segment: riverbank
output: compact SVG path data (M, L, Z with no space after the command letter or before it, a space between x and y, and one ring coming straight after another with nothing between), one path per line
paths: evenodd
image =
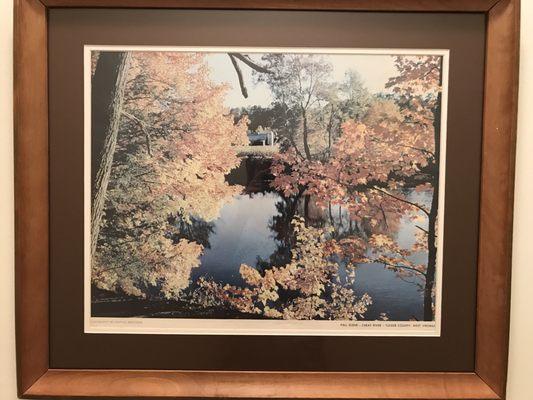
M271 157L279 153L279 145L275 144L274 145L256 146L233 146L239 157L249 157L247 156L255 157L253 156L260 157Z

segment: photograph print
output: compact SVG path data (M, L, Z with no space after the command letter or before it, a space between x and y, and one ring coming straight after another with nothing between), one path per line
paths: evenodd
M440 336L448 51L431 49L228 48L85 46L85 333L418 336Z

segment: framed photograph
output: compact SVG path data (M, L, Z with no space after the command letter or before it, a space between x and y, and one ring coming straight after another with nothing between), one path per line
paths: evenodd
M253 334L258 335L440 335L441 286L443 220L437 209L443 209L444 194L448 51L351 49L174 48L85 46L85 306L85 333ZM403 110L398 99L408 104Z
M16 5L15 78L17 344L20 397L265 398L504 399L507 362L514 158L517 91L519 1L515 0L433 1L254 2L178 1L20 0Z

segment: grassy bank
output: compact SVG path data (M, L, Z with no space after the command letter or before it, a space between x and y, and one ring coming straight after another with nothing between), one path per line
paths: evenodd
M234 146L238 156L242 157L245 156L270 157L275 154L279 153L279 148L278 144L273 146Z

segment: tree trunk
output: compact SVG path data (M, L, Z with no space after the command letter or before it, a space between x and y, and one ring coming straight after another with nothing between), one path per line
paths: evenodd
M309 215L310 195L305 195L304 202L304 216L305 226L308 226L310 218Z
M92 81L91 118L91 149L92 153L91 160L91 176L92 180L91 195L91 258L95 254L101 222L103 217L105 201L117 139L122 108L126 78L130 57L129 53L123 52L101 52Z
M334 107L332 103L331 107L331 111L329 121L327 126L328 138L328 154L331 154L332 140L333 119L334 115Z
M439 186L440 146L441 95L439 93L435 108L433 112L434 116L434 121L435 159L435 164L433 180L433 193L431 207L429 214L428 229L428 260L425 285L424 290L424 321L430 321L434 320L433 301L432 297L435 281L437 251L436 236L436 227L438 211Z
M437 218L438 196L438 184L437 184L434 191L429 218L428 233L428 260L424 291L424 321L431 321L434 319L433 303L433 290L435 282L436 262L436 256L437 250L436 245L435 226Z
M301 109L302 113L303 125L303 139L304 151L306 155L307 159L311 160L311 154L308 142L308 132L309 134L308 127L306 110L302 105Z

